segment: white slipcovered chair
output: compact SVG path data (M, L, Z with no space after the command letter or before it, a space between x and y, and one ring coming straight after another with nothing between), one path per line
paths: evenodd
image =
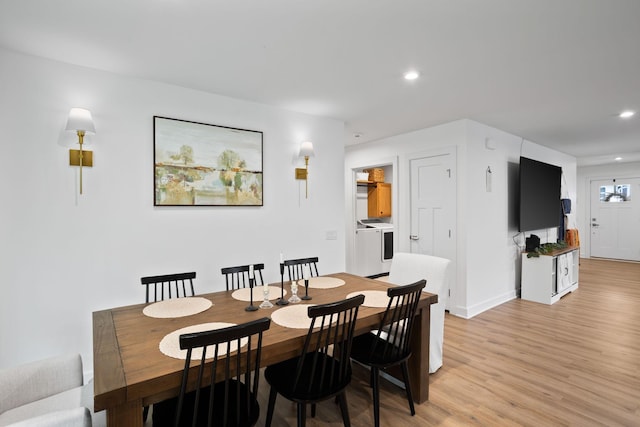
M425 292L433 293L438 295L438 303L431 306L430 329L429 372L434 373L442 366L443 354L444 314L448 295L449 267L451 260L423 254L403 253L394 253L387 282L397 285L408 285L422 279L426 280Z
M82 362L79 353L51 358L14 367L0 370L0 426L45 426L92 427L91 411L84 405L88 392L93 397L93 390L89 390L83 387L83 381Z

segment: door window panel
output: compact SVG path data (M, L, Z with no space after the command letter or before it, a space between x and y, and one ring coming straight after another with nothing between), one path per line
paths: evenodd
M600 186L600 202L607 203L615 203L626 202L631 200L631 184L615 184L613 185Z

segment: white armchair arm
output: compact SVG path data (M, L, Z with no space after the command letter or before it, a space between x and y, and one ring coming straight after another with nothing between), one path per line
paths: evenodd
M82 407L77 407L77 408L53 412L16 423L10 425L10 427L92 427L92 419L89 409Z
M83 385L82 363L80 354L73 354L46 359L11 368L0 370L0 414L18 407Z

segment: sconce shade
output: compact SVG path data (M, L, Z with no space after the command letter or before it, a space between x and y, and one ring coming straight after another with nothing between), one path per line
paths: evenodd
M309 141L305 141L304 143L303 141L300 147L299 157L314 157L313 143Z
M66 128L67 131L82 131L86 132L95 133L95 129L92 117L90 111L85 109L79 108L72 108L69 113Z

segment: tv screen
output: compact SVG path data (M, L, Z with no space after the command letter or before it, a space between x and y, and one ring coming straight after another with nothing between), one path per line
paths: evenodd
M561 185L562 171L561 167L545 163L524 157L520 157L519 178L520 201L519 206L519 231L523 232L560 226L561 212Z

